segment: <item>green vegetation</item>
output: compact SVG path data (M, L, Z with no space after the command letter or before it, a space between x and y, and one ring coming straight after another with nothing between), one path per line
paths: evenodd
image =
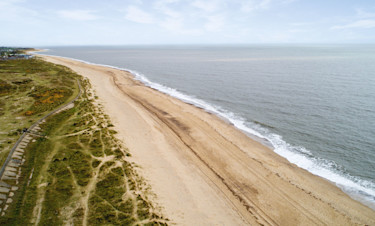
M78 89L75 80L76 75L71 71L64 68L64 67L45 62L38 59L18 59L14 60L0 61L0 164L3 164L10 150L18 138L23 128L27 128L44 115L47 114L58 106L69 101L77 95Z
M4 73L18 73L16 67L22 65L33 64L42 71L30 68L24 79L10 76L2 79L6 84L4 89L6 93L1 98L12 98L15 104L16 99L28 98L13 111L20 117L33 121L45 113L77 95L77 89L73 82L79 77L84 90L82 94L73 107L50 117L42 126L42 132L48 136L41 138L35 138L35 142L29 144L25 152L26 158L18 185L19 189L13 198L14 202L9 207L5 215L0 218L0 225L27 225L31 224L48 225L63 225L67 224L82 225L166 225L168 221L161 216L158 209L154 207L148 198L150 191L145 183L135 171L135 167L129 160L130 152L113 135L112 125L101 109L94 101L94 95L91 91L89 82L66 68L50 64L36 59L32 59L22 63L17 61L13 62L11 66L0 67ZM9 109L11 105L5 101L0 103L6 106L4 115L10 117ZM16 98L12 97L7 89L15 89ZM21 89L22 85L28 86L28 89ZM14 84L16 80L20 85ZM19 128L25 127L23 123ZM44 80L38 79L43 76Z

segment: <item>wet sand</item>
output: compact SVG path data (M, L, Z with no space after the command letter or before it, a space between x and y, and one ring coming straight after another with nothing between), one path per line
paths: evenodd
M233 126L219 118L198 108L145 86L137 80L128 72L101 66L92 65L68 59L48 56L41 56L47 61L66 66L89 79L105 111L110 117L118 133L118 138L122 140L133 155L132 160L140 166L140 173L149 183L155 195L154 201L161 206L166 217L178 225L328 225L347 225L362 224L375 225L375 211L354 200L328 181L299 168L276 154L267 147L251 139Z

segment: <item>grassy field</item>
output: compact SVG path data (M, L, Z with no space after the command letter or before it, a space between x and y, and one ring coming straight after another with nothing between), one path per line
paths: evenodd
M74 73L60 66L44 62L37 59L20 59L16 60L0 61L0 154L0 164L3 164L10 150L20 135L23 128L27 128L44 115L48 113L60 105L68 101L78 94L78 88L75 81L75 77Z
M144 181L136 172L136 167L130 160L130 154L120 141L114 137L115 132L107 116L103 114L101 107L96 102L88 81L83 79L66 68L50 64L33 58L27 62L1 62L1 71L5 76L1 77L3 88L2 100L12 99L3 103L1 120L11 118L12 121L3 126L1 131L16 131L11 127L21 128L26 127L43 114L77 95L77 87L74 82L77 78L81 80L83 91L82 95L75 103L74 107L52 116L41 126L46 138L37 138L26 149L26 161L23 167L18 190L14 197L14 201L8 210L5 216L0 217L0 225L63 225L67 224L82 225L166 225L169 221L163 218L159 209L154 206L149 198L152 194ZM17 134L10 136L2 134L6 139L3 148L9 146L8 141L14 142L11 137L18 138ZM18 67L26 68L26 65L35 65L28 67L28 72L22 72ZM13 113L9 112L11 107L15 106ZM23 85L14 84L17 82Z

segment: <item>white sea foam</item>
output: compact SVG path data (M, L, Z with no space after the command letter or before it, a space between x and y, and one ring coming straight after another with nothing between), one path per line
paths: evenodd
M268 141L273 147L274 152L285 158L290 162L316 175L329 180L334 183L353 198L361 202L375 210L375 183L352 176L337 169L339 168L335 162L320 158L315 157L311 152L303 147L295 146L289 144L281 138L282 136L270 132L265 128L257 124L249 122L239 115L209 103L205 101L183 93L175 89L151 81L144 75L136 71L109 65L99 64L89 62L82 60L66 57L61 57L63 58L70 59L89 64L94 65L104 66L129 72L133 74L136 80L140 81L147 86L188 103L196 106L225 119L231 123L237 128L248 134L255 136Z

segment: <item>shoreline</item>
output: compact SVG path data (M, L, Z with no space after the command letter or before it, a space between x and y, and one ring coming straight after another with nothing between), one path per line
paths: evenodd
M370 181L362 181L362 179L331 168L329 164L325 163L322 167L318 161L317 163L315 158L309 158L305 159L306 156L292 152L289 148L289 144L276 134L270 133L263 134L250 126L246 125L247 119L240 116L219 106L209 103L202 99L199 99L164 85L150 81L146 76L137 71L126 68L103 64L94 63L84 60L69 57L57 56L66 59L80 62L91 65L108 67L131 73L134 79L141 82L142 84L155 90L194 106L218 117L227 123L232 125L252 139L264 145L280 156L286 159L292 164L294 164L301 168L330 182L350 196L350 197L375 210L374 191L368 188L366 183ZM40 50L42 52L50 51L48 49ZM55 55L41 54L54 57ZM359 183L357 179L362 182Z
M105 109L113 121L120 136L126 143L134 157L135 162L141 166L141 171L150 183L153 191L157 194L156 202L165 208L166 216L178 224L242 224L246 222L250 224L351 224L358 223L375 224L374 211L351 198L331 183L292 164L257 141L252 140L243 133L215 115L150 88L135 80L130 73L103 66L91 65L65 58L39 55L48 61L67 66L81 75L88 77ZM122 117L126 111L133 119ZM175 179L177 184L171 183L170 179ZM181 198L181 192L187 196ZM155 149L157 154L149 150ZM343 219L343 215L348 217Z

